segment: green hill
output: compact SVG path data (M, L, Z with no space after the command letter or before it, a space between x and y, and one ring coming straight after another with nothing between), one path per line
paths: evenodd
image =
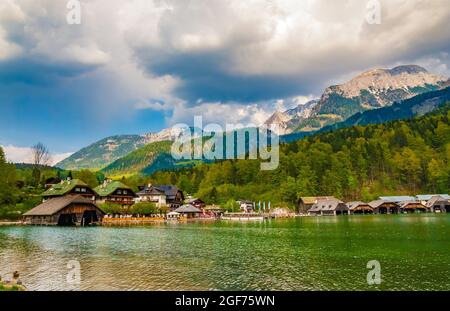
M149 173L154 171L154 170L174 167L175 163L170 154L170 150L172 143L171 141L162 141L148 144L120 158L103 168L101 172L107 175L121 175L137 173Z
M88 169L100 169L112 162L145 145L145 142L142 136L138 135L121 135L117 136L113 136L105 138L82 149L55 165L63 169L69 169L76 170L85 168Z

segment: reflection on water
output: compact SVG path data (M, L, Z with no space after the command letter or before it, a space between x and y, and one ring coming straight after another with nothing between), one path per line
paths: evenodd
M450 290L450 215L386 215L339 217L313 217L250 223L225 222L176 224L118 228L0 227L0 276L18 269L25 285L31 290L381 290ZM379 286L367 286L367 261L375 259L381 263L383 283ZM66 283L67 263L71 260L78 260L81 265L81 284L75 285Z

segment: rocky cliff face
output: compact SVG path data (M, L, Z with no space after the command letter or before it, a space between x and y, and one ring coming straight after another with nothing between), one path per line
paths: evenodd
M319 102L314 108L309 119L298 126L298 130L312 130L317 129L329 124L344 120L358 112L384 107L425 92L437 90L443 87L447 83L447 78L430 73L425 69L419 66L413 65L395 67L392 69L377 69L365 72L343 84L328 87L324 92Z
M270 126L271 124L275 124L279 126L279 135L282 135L292 133L293 131L300 122L310 117L314 107L318 104L319 100L313 100L303 104L297 106L297 107L287 110L283 112L277 111L268 119L265 121L264 125Z

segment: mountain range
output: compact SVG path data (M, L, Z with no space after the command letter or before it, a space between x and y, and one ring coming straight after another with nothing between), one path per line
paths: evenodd
M416 65L397 66L392 69L376 69L365 72L342 84L327 87L320 98L307 103L305 108L299 106L294 109L300 112L304 109L305 113L300 116L289 114L289 110L284 112L276 111L265 123L275 123L279 125L281 134L289 134L295 132L307 132L319 130L325 126L343 121L357 113L384 107L419 94L440 89L444 87L449 83L447 78L430 73L426 69Z
M414 65L396 67L392 69L377 69L365 72L345 83L326 88L320 99L313 100L306 103L285 111L276 111L264 124L278 124L280 129L281 141L286 142L298 139L316 132L357 125L377 123L420 115L435 109L449 98L449 79L430 73L424 68ZM151 133L139 135L121 135L105 138L82 149L60 162L55 166L66 169L96 169L110 175L126 174L136 172L148 174L158 169L172 168L181 165L191 165L193 164L174 161L169 155L172 129L168 128L158 133Z

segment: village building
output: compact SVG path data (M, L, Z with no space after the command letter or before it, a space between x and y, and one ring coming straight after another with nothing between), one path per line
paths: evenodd
M321 199L316 202L308 212L309 215L324 215L322 216L331 215L340 215L347 214L349 213L349 209L345 203L335 198L330 198L332 199Z
M92 188L82 181L78 179L68 179L60 182L60 183L52 185L50 188L45 191L42 195L44 201L52 198L64 196L69 195L80 195L84 197L89 199L94 202L96 198L97 194Z
M434 196L427 202L426 206L431 212L438 213L450 213L450 200L446 199L445 197L439 196Z
M194 218L199 218L202 213L202 211L194 206L190 204L185 204L174 210L174 212L178 213L189 219Z
M446 194L424 194L422 195L418 195L416 196L416 200L421 202L423 205L427 206L428 201L429 201L434 197L442 197L443 199L450 200L450 195Z
M314 197L300 197L297 204L299 214L308 214L308 211L312 208L314 204L316 204L318 200L334 199L334 197L330 196L318 196Z
M254 211L254 203L253 201L245 200L238 200L237 203L239 204L240 208L241 211L245 213L250 213Z
M134 205L134 198L137 197L133 190L129 187L119 181L113 181L107 178L102 184L94 189L94 190L98 195L96 200L97 204L107 203L118 204L124 206Z
M102 210L95 205L92 200L86 198L81 195L68 195L51 198L47 200L24 214L23 219L24 224L39 225L63 225L67 226L71 225L86 226L95 223L100 222L105 214Z
M395 202L391 201L387 201L380 199L376 200L369 202L369 204L373 209L374 214L396 214L400 212L400 206Z
M166 220L171 221L176 221L180 220L181 214L176 212L170 212L166 214Z
M171 209L175 209L181 206L184 200L184 196L183 192L176 187L171 185L164 185L154 186L150 184L140 187L140 191L135 194L138 196L137 202L151 202L156 203L157 207L167 206Z
M354 202L350 202L346 203L347 206L350 214L373 214L374 212L373 208L367 203L359 201L352 201Z
M410 202L405 202L401 203L400 207L400 211L403 213L410 213L421 212L425 212L427 211L427 207L420 202L418 201L408 201Z

